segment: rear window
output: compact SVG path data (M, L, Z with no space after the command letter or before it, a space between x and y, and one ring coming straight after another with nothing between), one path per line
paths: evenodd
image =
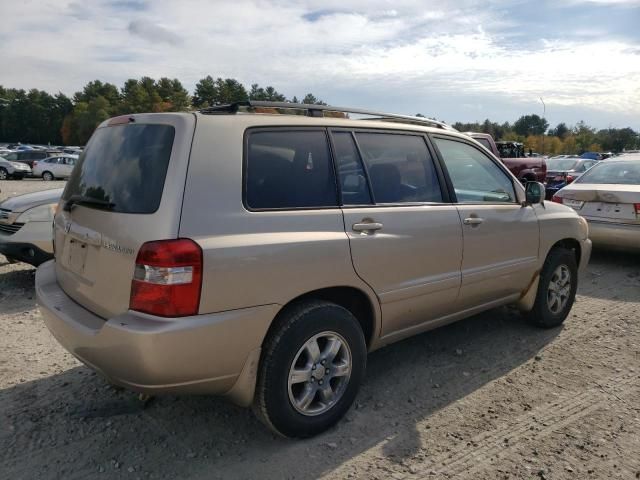
M285 209L335 207L338 203L335 177L329 151L326 135L324 131L297 130L293 131L256 131L249 134L246 169L246 203L250 209Z
M95 132L73 171L63 196L65 200L75 195L113 204L110 209L115 212L146 214L155 212L158 208L161 200L175 133L174 127L167 125L129 124L100 128ZM90 202L84 205L91 208Z
M592 168L580 177L575 183L602 184L640 185L640 161L630 162L610 162L606 161L600 163Z

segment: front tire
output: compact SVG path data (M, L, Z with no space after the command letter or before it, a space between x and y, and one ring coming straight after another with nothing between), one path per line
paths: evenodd
M0 168L0 180L7 180L9 177L8 172L5 168L1 167Z
M367 350L361 326L351 312L340 306L329 302L316 300L297 304L286 308L276 320L276 327L268 336L263 347L260 369L258 375L254 411L267 426L280 435L301 438L317 435L337 423L348 410L354 401L365 372Z
M532 324L544 328L551 328L561 325L568 315L574 303L577 287L577 266L574 252L565 248L558 247L551 250L547 257L541 272L536 299L533 308L527 315L528 319Z

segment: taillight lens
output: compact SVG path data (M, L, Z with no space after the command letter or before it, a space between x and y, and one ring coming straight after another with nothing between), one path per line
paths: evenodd
M202 279L202 251L199 245L190 239L178 239L148 242L143 245L137 255L135 270L131 288L130 309L163 317L174 317L194 315L198 313L200 299Z
M575 179L576 178L570 175L567 175L566 178L566 182L567 184L572 183Z
M558 203L562 204L563 202L563 198L557 195L553 195L552 200L552 202Z
M636 215L640 215L640 203L635 203L634 206L635 211Z

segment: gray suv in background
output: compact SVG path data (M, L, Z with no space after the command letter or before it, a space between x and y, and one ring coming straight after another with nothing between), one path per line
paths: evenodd
M115 383L142 393L207 393L224 395L239 405L251 406L266 425L284 436L303 437L317 434L337 422L352 404L365 373L367 351L501 305L516 304L535 325L554 328L565 320L573 304L580 270L587 265L591 249L586 222L567 206L544 202L544 186L531 181L525 189L500 161L473 140L436 121L334 107L254 102L215 107L196 113L135 114L106 120L94 133L67 184L54 220L55 260L41 265L36 274L36 293L46 323L53 335L77 358Z

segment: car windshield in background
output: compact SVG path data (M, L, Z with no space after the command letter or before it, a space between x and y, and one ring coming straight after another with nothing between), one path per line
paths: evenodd
M602 162L590 169L577 180L576 183L605 184L613 184L640 185L640 161L611 161L609 162Z
M93 205L109 205L109 209L116 212L149 214L156 211L160 203L175 133L174 127L168 125L130 124L100 128L95 132L72 174L63 196L64 200L81 198L87 200L81 203L89 208Z
M546 161L547 165L547 171L564 171L573 170L578 162L574 159L550 159Z

